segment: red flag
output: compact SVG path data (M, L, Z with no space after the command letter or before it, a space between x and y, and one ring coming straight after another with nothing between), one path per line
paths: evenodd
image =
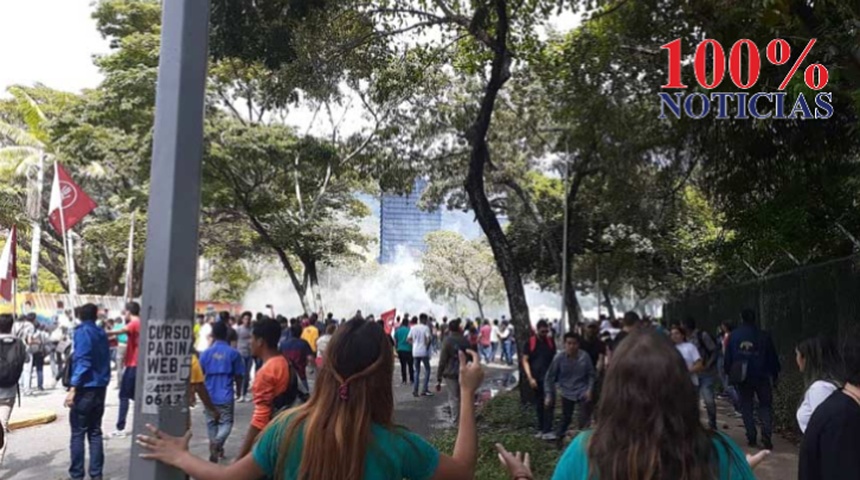
M12 301L13 289L13 283L17 278L17 265L16 260L17 246L16 242L17 238L17 231L16 226L13 226L9 234L4 248L0 257L0 296L8 301Z
M49 208L49 220L54 229L61 234L70 229L98 206L72 179L62 166L57 162L55 166L55 174L52 189Z
M391 310L387 311L380 314L380 319L383 320L384 324L385 331L387 335L390 335L396 316L396 308Z

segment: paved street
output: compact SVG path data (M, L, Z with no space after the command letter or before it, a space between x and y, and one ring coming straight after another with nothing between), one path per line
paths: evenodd
M62 406L65 394L60 388L36 397L22 397L23 407L29 411L40 410L52 410L58 415L55 422L12 432L9 438L10 443L4 463L0 470L0 479L19 480L61 479L66 474L69 464L69 438L68 413ZM413 398L410 386L400 386L399 366L395 368L395 421L424 436L429 435L434 427L445 426L443 407L448 397L445 390L435 397L425 398ZM129 448L132 440L128 438L105 440L106 465L104 471L105 478L115 480L127 478ZM235 427L226 446L226 453L229 458L237 454L249 423L252 411L252 404L237 404ZM192 451L201 456L208 455L208 444L202 407L198 406L192 413ZM114 430L118 412L118 392L111 384L109 388L103 428L106 435ZM485 395L504 387L501 383L508 371L492 368L487 371ZM431 389L435 381L435 362L431 380Z

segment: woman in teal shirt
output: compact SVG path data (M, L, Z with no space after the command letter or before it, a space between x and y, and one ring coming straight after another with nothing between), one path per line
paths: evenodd
M257 480L265 477L281 480L308 479L371 480L437 480L473 478L476 460L477 439L472 398L484 378L477 356L471 351L472 363L467 363L464 353L460 353L461 418L453 456L441 454L425 440L393 424L394 403L392 380L394 357L388 338L381 326L356 318L338 329L325 353L326 357L311 398L308 402L279 416L261 433L253 452L229 466L215 465L188 453L189 432L183 438L173 437L148 425L153 436L139 436L136 442L149 451L141 457L157 460L179 468L197 480Z
M752 470L770 452L764 451L753 457L746 457L732 440L721 433L708 430L701 424L697 391L690 379L690 374L683 359L665 336L652 330L642 330L629 335L615 353L605 379L599 405L596 429L579 434L566 450L556 467L552 480L755 480ZM532 479L528 466L519 455L512 455L499 445L500 455L515 480Z

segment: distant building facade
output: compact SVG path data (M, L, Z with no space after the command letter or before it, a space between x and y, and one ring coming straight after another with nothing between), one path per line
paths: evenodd
M425 235L440 230L442 225L442 213L441 208L431 212L421 210L418 205L421 196L428 184L425 179L417 179L410 195L383 194L380 205L380 248L379 263L384 264L394 262L397 249L401 247L411 254L417 254L425 250Z

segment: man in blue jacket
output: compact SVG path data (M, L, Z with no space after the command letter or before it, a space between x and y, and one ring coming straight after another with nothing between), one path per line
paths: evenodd
M82 480L85 476L84 464L85 456L84 438L89 439L90 452L89 475L94 480L101 479L104 462L103 437L101 425L105 407L106 388L110 379L110 357L108 341L105 331L95 325L98 309L95 304L87 304L78 309L81 323L74 331L74 350L72 356L72 372L70 380L71 387L65 401L65 406L70 409L69 419L71 427L71 463L69 474L72 480Z
M746 309L741 313L742 325L731 333L726 350L724 368L731 382L737 387L740 397L740 407L748 441L750 447L757 447L757 430L753 412L754 396L759 401L759 417L762 423L761 432L763 447L769 450L773 448L771 439L773 423L772 400L773 387L777 382L780 369L780 365L771 336L757 327L754 310Z

